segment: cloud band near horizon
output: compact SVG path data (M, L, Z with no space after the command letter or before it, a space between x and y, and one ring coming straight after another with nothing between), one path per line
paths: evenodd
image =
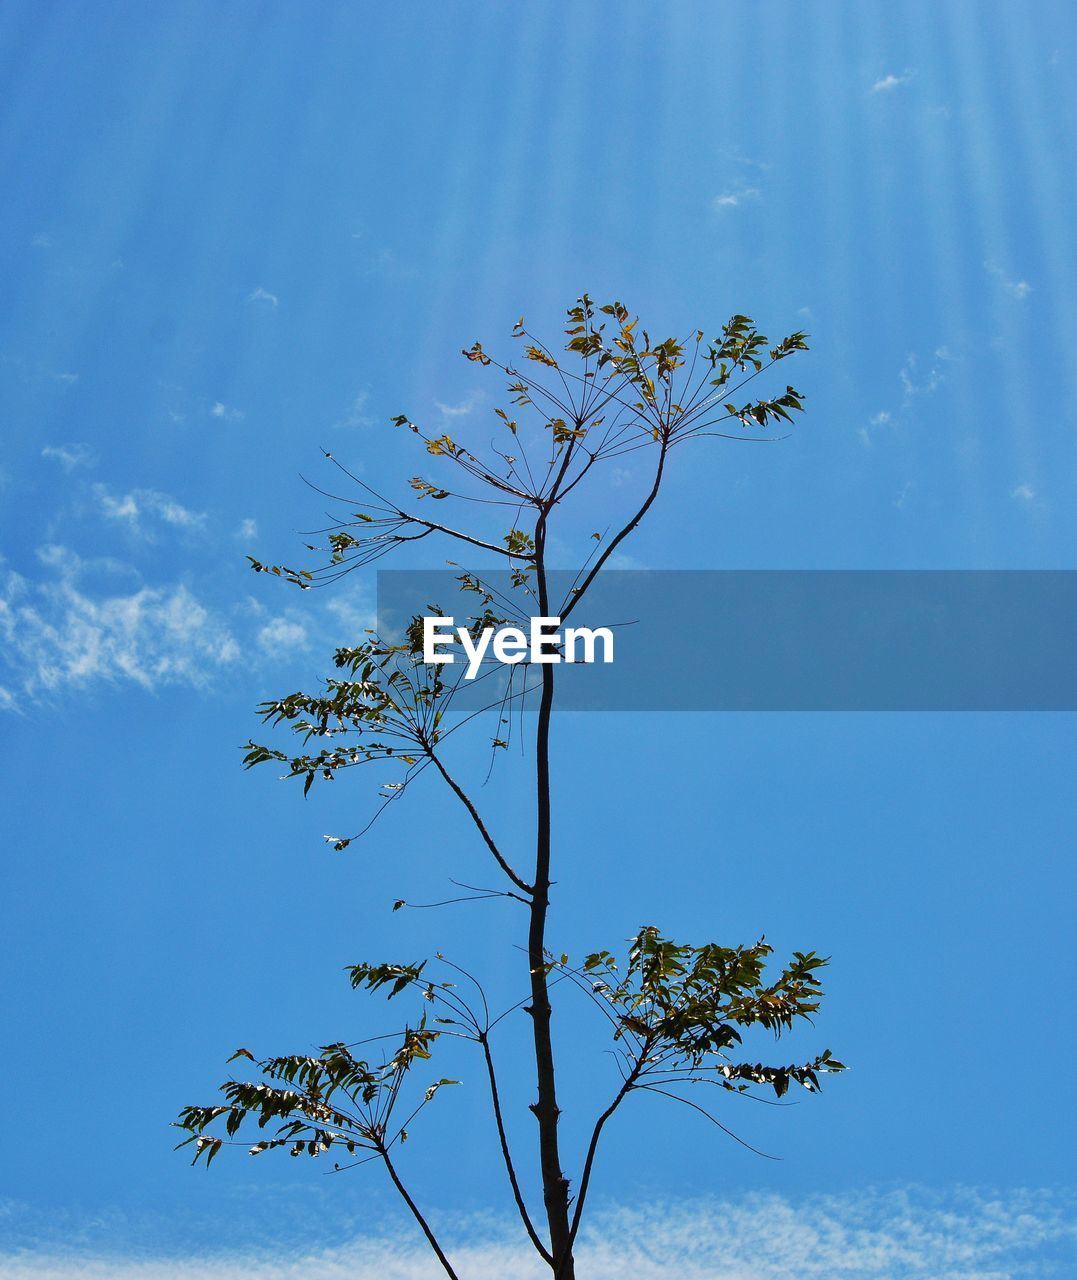
M1055 1191L956 1189L946 1193L916 1189L809 1197L797 1202L773 1195L605 1210L596 1215L578 1248L580 1280L769 1280L1010 1280L1072 1275L1077 1255L1077 1219L1074 1195ZM118 1280L240 1280L427 1280L443 1273L421 1241L403 1230L397 1235L368 1236L331 1248L285 1244L218 1253L202 1244L188 1255L114 1252L42 1240L19 1248L0 1249L0 1273L9 1280L72 1280L77 1277L114 1277ZM536 1256L519 1243L511 1226L492 1228L486 1221L457 1226L446 1243L461 1280L539 1280L550 1273Z

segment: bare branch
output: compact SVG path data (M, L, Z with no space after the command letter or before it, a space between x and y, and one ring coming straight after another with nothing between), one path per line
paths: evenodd
M442 762L429 745L427 745L427 755L451 789L467 810L483 840L500 867L513 883L524 893L530 895L534 895L534 888L521 878L510 865L497 846L473 803L457 782L448 772Z
M679 1102L695 1110L739 1144L752 1152L769 1160L780 1161L781 1157L773 1156L754 1147L718 1121L713 1115L704 1108L688 1099L660 1088L652 1084L646 1083L637 1087L644 1090L658 1094Z
M590 1139L581 1177L580 1187L573 1216L567 1251L561 1260L555 1274L555 1280L559 1280L564 1270L566 1262L571 1256L572 1247L579 1229L599 1140L604 1127L630 1092L636 1087L636 1082L643 1068L644 1058L642 1054L624 1080L613 1100L596 1122Z
M636 513L607 546L598 558L584 579L582 585L575 589L572 598L563 609L560 616L563 623L569 616L619 544L636 528L652 505L660 489L663 477L666 456L668 451L668 445L664 439L660 446L658 465L652 486L646 498Z
M452 1280L460 1280L442 1249L425 1218L406 1189L399 1177L389 1155L387 1147L383 1144L379 1144L378 1151L394 1185L416 1220L445 1271Z
M515 1201L528 1235L536 1249L546 1262L552 1264L553 1257L536 1233L520 1189L505 1130L494 1064L489 1044L488 1034L485 1032L478 1038L484 1053L491 1093L491 1100L503 1158Z
M401 511L401 515L411 522L419 525L432 532L439 532L471 545L502 555L513 560L533 560L533 556L510 551L505 547L479 539L435 522L429 521Z

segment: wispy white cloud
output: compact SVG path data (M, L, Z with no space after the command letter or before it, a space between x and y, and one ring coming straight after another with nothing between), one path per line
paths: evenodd
M910 351L899 373L899 378L904 394L904 401L907 406L915 397L933 393L945 380L946 376L943 365L953 358L944 346L935 351L932 361L924 368L917 353Z
M273 308L277 308L279 304L279 297L261 286L257 286L247 297L247 302L260 302L265 303Z
M607 563L608 567L613 570L636 571L647 569L649 565L637 558L625 552L615 551L610 557Z
M468 416L485 401L486 397L484 393L474 389L466 395L461 401L455 404L448 404L435 401L435 406L444 418L453 419Z
M999 281L1003 289L1011 296L1019 300L1025 299L1032 291L1032 287L1026 279L1011 278L1001 266L992 260L987 260L984 265L987 271Z
M188 509L169 495L148 489L137 489L121 496L114 496L104 484L95 484L92 490L101 510L107 518L127 522L131 528L145 533L143 521L148 516L174 527L193 530L205 526L207 514Z
M246 413L242 410L219 401L215 401L209 411L210 416L221 421L235 422L243 419Z
M47 546L38 555L49 576L35 581L8 569L0 578L0 636L4 641L4 660L22 694L32 699L70 686L81 687L129 681L148 689L167 683L205 684L214 671L239 659L239 648L228 627L181 584L158 587L141 586L125 592L101 583L100 567L83 561L73 552L58 546Z
M206 596L179 582L147 584L135 566L113 558L84 559L69 549L52 543L37 550L35 572L22 566L14 572L0 556L0 712L25 709L62 691L86 692L108 684L151 689L170 683L211 689L218 674L243 660L243 670L269 669L305 653L330 654L337 645L360 643L377 620L368 589L360 582L346 583L329 601L304 599L304 605L273 612L252 596L238 602L234 589L225 597ZM117 496L106 493L117 520L135 527L145 512L145 490ZM161 512L176 516L171 499L152 493ZM243 521L236 535L255 536L255 521ZM153 530L140 530L148 538Z
M908 69L900 75L890 73L875 81L868 92L873 94L888 93L910 82L915 74L915 70Z
M263 653L274 658L288 657L311 648L306 624L294 617L281 615L273 618L258 630L257 641Z
M345 414L338 421L334 423L334 427L347 429L352 428L361 428L374 425L374 420L365 410L370 397L369 390L361 389L354 398Z
M893 502L894 507L902 511L908 503L911 496L914 492L916 487L914 482L908 480L903 486Z
M326 610L332 620L326 624L325 630L332 633L332 643L341 643L341 629L343 629L345 643L354 644L365 638L366 631L375 629L377 622L376 612L367 589L361 584L350 587L346 587L326 604Z
M754 1196L726 1202L699 1202L605 1211L596 1217L579 1242L579 1271L590 1280L822 1280L1033 1280L1072 1274L1077 1243L1072 1196L1008 1189L1004 1195L966 1189L945 1195L917 1191L880 1193L866 1189L844 1196L816 1196L796 1204L777 1196ZM57 1248L15 1251L0 1259L6 1280L233 1280L431 1280L439 1272L431 1254L410 1235L369 1237L344 1246L315 1250L284 1246L163 1258L94 1255ZM488 1225L456 1224L447 1242L454 1268L470 1280L543 1280L550 1272L535 1254L515 1244L515 1234L492 1232Z
M858 433L862 443L866 447L870 447L878 433L883 429L891 426L893 422L893 417L890 411L883 410L874 414L869 418L868 423L860 428Z
M1018 485L1011 491L1011 498L1026 502L1031 502L1036 498L1037 492L1031 484L1026 482Z
M42 450L42 457L56 462L68 473L80 467L94 467L98 461L96 451L86 443L68 443L58 445L47 445Z
M377 250L367 262L367 270L370 274L384 278L404 280L416 278L419 274L417 266L413 263L402 258L389 247L383 247Z
M256 520L248 517L241 520L235 535L240 541L250 541L257 537L258 532L258 528Z
M729 188L714 198L711 206L716 210L722 210L761 200L762 192L758 186L740 185Z
M773 166L769 163L748 155L734 146L728 146L720 149L720 155L736 164L762 172L768 172Z

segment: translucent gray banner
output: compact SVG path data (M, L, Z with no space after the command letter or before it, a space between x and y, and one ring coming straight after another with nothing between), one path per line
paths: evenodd
M1073 711L1077 707L1077 571L612 571L599 574L564 626L611 629L614 661L556 666L558 707L569 710L838 711ZM460 571L384 570L377 573L379 634L400 637L411 619L439 610L463 626L485 610L523 628L541 611L528 589L512 586L508 572L476 573L491 599L461 588ZM526 661L510 669L486 654L479 679L465 680L465 656L457 646L455 665L440 668L446 680L459 686L453 702L462 709L490 703L511 676L515 692L538 683L541 670ZM549 616L563 616L582 577L571 570L551 573Z

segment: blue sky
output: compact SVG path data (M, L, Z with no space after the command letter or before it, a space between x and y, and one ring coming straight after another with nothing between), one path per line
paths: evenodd
M717 442L685 459L629 555L654 568L1072 568L1076 524L1075 18L1061 2L756 5L504 6L5 4L0 19L0 153L6 193L0 216L0 723L4 737L3 1056L11 1099L0 1230L11 1274L66 1276L74 1253L149 1276L154 1266L233 1269L282 1266L283 1249L312 1251L308 1275L365 1239L410 1241L410 1229L372 1170L326 1179L313 1164L219 1159L208 1176L172 1153L168 1122L184 1102L207 1101L237 1043L272 1052L356 1034L381 1012L347 991L344 963L445 949L512 981L514 922L499 904L393 915L391 901L441 898L448 873L486 874L459 817L431 785L344 855L326 851L321 834L354 825L372 799L362 784L310 797L238 766L259 699L317 682L330 651L369 622L374 581L356 575L315 599L249 573L244 553L289 561L323 506L298 476L326 477L321 446L380 482L413 474L412 439L387 425L398 411L455 434L487 431L495 385L456 353L478 337L493 349L519 314L549 334L578 293L623 298L655 330L713 329L740 310L773 334L808 328L813 346L795 368L808 408L791 440L764 450ZM794 1110L742 1107L737 1131L784 1160L769 1163L646 1102L611 1130L597 1178L605 1214L644 1213L594 1242L597 1275L613 1247L694 1206L696 1236L735 1218L748 1241L777 1221L773 1258L668 1274L940 1276L939 1214L965 1224L967 1250L946 1260L950 1277L1049 1275L1073 1249L1072 1125L1063 1094L1072 1057L1073 723L1069 715L781 715L566 717L557 732L562 892L552 933L568 950L615 945L646 919L690 940L755 938L832 953L828 1006L804 1048L829 1045L856 1069ZM474 1068L413 1140L411 1176L438 1212L461 1224L507 1209ZM574 1142L605 1086L584 1009L563 1010L563 1048L580 1045L565 1127ZM506 838L525 837L524 775L509 761L483 794ZM822 1198L846 1237L804 1245ZM612 511L639 478L627 466L594 501ZM865 1214L891 1252L849 1253ZM565 531L566 564L594 526L588 511ZM497 1273L496 1215L474 1266Z

